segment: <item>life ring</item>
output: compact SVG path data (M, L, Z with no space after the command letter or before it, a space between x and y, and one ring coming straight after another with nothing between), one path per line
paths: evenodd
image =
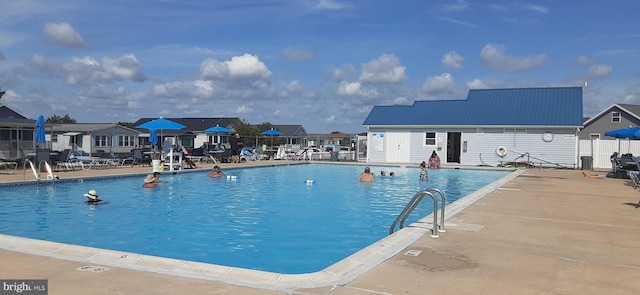
M497 155L503 158L504 157L507 155L507 151L506 147L502 146L499 146L496 150Z

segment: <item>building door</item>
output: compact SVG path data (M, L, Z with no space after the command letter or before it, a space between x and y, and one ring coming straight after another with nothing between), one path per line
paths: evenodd
M408 163L410 158L410 134L405 132L397 133L393 132L389 132L385 134L386 138L386 153L387 162L394 163Z
M460 163L461 147L461 132L447 132L447 163Z

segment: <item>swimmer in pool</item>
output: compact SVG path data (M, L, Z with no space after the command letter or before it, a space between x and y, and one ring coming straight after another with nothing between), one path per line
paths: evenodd
M154 179L154 183L158 183L163 182L160 179L160 173L158 172L153 172Z
M374 182L375 180L375 175L372 173L371 172L369 167L364 168L364 172L360 174L359 179L360 182Z
M99 198L99 196L95 190L91 190L87 193L83 195L87 198L87 199L86 203L89 204L98 204L98 203L103 201L103 200Z
M146 188L154 188L156 187L155 178L153 174L150 174L145 177L143 187Z
M219 166L215 165L217 166L214 166L212 171L207 175L210 177L220 177L225 176L224 172L221 171Z

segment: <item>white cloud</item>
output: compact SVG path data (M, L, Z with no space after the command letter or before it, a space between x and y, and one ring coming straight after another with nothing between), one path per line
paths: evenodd
M200 70L201 76L205 79L212 79L225 80L230 83L248 83L252 86L264 87L268 84L271 73L263 62L260 61L258 57L250 54L245 54L241 56L234 56L230 60L222 62L214 59L206 59L201 63Z
M399 59L394 55L385 54L370 62L363 64L361 74L359 78L360 82L368 83L391 84L398 84L403 82L406 78L405 71L406 67L400 65Z
M326 118L325 122L329 123L333 123L335 121L335 117L336 116L332 115L330 116L327 118Z
M45 25L44 30L45 35L55 43L61 45L69 47L85 47L86 45L81 35L76 32L72 26L69 23L64 22L60 23L49 23Z
M588 66L593 65L596 63L595 60L589 58L584 56L579 56L576 61L576 64L580 66Z
M267 68L265 64L258 59L258 57L250 54L245 54L241 56L235 56L229 61L224 62L229 66L229 73L231 77L244 78L267 79L270 77L271 73Z
M485 89L490 88L485 82L479 79L475 79L470 82L467 83L468 88L471 89Z
M544 14L548 13L548 8L544 6L538 5L528 4L526 4L522 6L524 9Z
M67 83L74 85L96 82L111 82L127 80L142 82L147 79L140 69L140 64L134 54L127 54L115 59L104 57L102 64L92 57L87 56L80 58L74 58L69 62L63 64L62 67L66 72L67 76Z
M455 0L455 3L451 4L443 5L443 10L448 11L446 12L457 11L461 11L469 9L469 4L467 1L463 0Z
M341 3L337 1L333 0L319 0L317 5L314 8L318 10L339 10L344 9L350 7L350 5L348 4Z
M455 69L459 69L462 68L462 64L460 64L464 61L464 57L460 56L460 55L453 51L450 52L444 55L441 61L447 68Z
M314 58L314 54L312 52L304 51L292 47L288 47L280 51L280 54L289 60L293 60L306 61L311 60Z
M588 76L592 79L597 79L609 77L613 71L613 68L610 66L599 64L590 67Z
M359 96L363 97L367 96L366 92L362 90L360 82L355 82L351 83L344 81L342 82L341 82L338 88L338 94L342 96Z
M452 76L448 73L444 73L439 76L428 76L422 86L423 91L427 93L442 93L451 92L454 90L455 84Z
M547 58L546 54L542 54L526 57L517 57L507 56L505 48L501 45L488 44L482 49L481 54L482 64L490 68L506 72L515 72L528 70L543 66Z
M404 96L400 96L402 97L398 97L393 100L393 104L396 105L410 105L412 102L412 100Z
M350 80L356 76L357 75L357 71L354 66L350 64L346 64L339 67L335 67L331 66L325 68L325 73L330 76L331 80L335 81Z
M239 115L252 113L252 110L248 107L244 105L240 106L235 110L236 115L237 114L239 114Z
M201 80L197 80L193 81L185 82L180 81L176 81L154 86L154 95L156 96L168 98L185 97L195 97L204 98L211 97L214 91L214 87L211 81Z

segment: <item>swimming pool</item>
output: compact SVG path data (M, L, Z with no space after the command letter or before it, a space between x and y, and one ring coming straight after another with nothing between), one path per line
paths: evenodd
M363 166L311 164L227 170L227 174L235 176L235 180L225 178L209 179L204 172L162 175L163 183L156 189L141 189L142 177L125 177L68 181L42 186L29 185L5 186L0 192L0 200L4 204L0 211L0 233L37 239L101 248L289 274L313 272L324 268L387 236L390 225L414 194L427 187L438 187L447 194L448 202L452 202L510 173L503 171L442 169L430 172L430 181L426 183L419 182L417 168L383 167L371 167L377 175L381 169L398 174L395 178L379 177L375 183L365 184L355 181ZM85 204L83 194L93 188L109 203L93 206ZM408 224L432 212L429 202L424 202L408 220Z

